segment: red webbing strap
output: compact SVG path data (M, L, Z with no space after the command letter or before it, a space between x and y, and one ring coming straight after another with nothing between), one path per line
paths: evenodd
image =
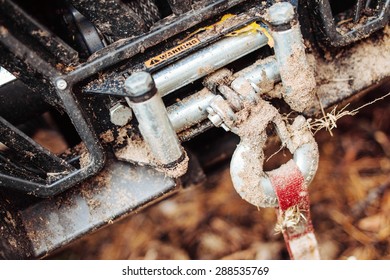
M279 168L268 173L270 179L279 202L279 209L278 214L283 226L282 230L284 237L291 259L320 259L317 241L315 237L310 215L310 204L308 191L302 174L293 160L291 160ZM293 216L292 213L294 217L293 221L286 221Z

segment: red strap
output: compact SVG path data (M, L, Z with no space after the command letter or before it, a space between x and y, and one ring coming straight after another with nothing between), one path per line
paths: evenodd
M279 218L285 226L282 230L284 237L291 259L319 259L318 245L315 237L310 215L310 204L308 191L302 174L293 160L291 160L279 168L268 173L270 179L278 199L279 205L279 210L278 212ZM286 220L290 218L292 213L295 217L294 222L288 223Z

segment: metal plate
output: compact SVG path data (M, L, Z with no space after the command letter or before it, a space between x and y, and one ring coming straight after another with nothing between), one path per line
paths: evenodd
M22 258L30 257L35 258L42 257L56 249L63 246L72 241L105 225L110 224L115 220L131 212L138 210L151 202L155 202L175 192L178 188L174 180L148 167L143 167L117 161L111 158L108 162L107 166L101 173L77 187L53 198L40 200L25 208L15 212L12 216L19 216L14 221L16 228L25 228L25 234L24 239L30 243L30 248L22 253ZM0 252L11 249L0 244ZM6 255L16 258L11 252L5 252Z

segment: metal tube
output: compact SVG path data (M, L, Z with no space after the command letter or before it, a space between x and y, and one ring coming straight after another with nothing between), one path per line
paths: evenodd
M211 101L216 95L214 94L206 88L172 105L167 108L169 118L175 131L178 133L195 125L206 119L207 119L208 114L206 110L209 105Z
M146 72L136 72L126 79L125 86L128 93L133 95L127 99L138 121L140 131L146 143L152 152L154 158L161 167L172 167L176 164L183 161L185 157L177 136L168 118L167 112L160 95L157 92L152 78L150 74Z
M258 61L253 65L242 70L238 72L233 76L238 77L242 77L249 81L256 91L257 93L262 92L263 89L261 84L264 82L275 83L280 81L280 73L278 65L275 57L270 57L263 60Z
M164 96L200 78L205 76L226 65L266 45L268 40L264 34L260 33L251 33L232 37L228 37L200 50L193 54L186 57L154 74L153 77L157 88L161 96Z

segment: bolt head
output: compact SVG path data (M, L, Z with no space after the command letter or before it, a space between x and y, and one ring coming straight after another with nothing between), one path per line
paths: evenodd
M219 115L215 114L216 115L208 115L208 119L215 125L213 126L220 127L223 123L223 122Z
M219 127L220 127L222 123L223 125L223 121L220 116L216 113L212 107L207 107L206 111L208 112L208 119L212 122L214 126Z
M131 108L128 107L123 105L124 104L117 104L111 108L110 111L110 121L115 125L119 126L123 126L127 124L132 118L132 112Z
M58 79L56 82L56 87L60 90L65 90L67 87L67 82L63 79Z
M288 2L278 2L280 3L276 3L269 8L268 13L270 23L274 25L280 25L289 23L294 18L294 14L295 14L293 5Z
M231 131L230 130L230 129L227 125L223 123L222 125L221 123L221 127L227 132Z
M126 79L125 84L125 88L127 92L133 96L140 96L148 92L149 92L155 88L155 84L153 79L150 73L146 72L136 72Z

